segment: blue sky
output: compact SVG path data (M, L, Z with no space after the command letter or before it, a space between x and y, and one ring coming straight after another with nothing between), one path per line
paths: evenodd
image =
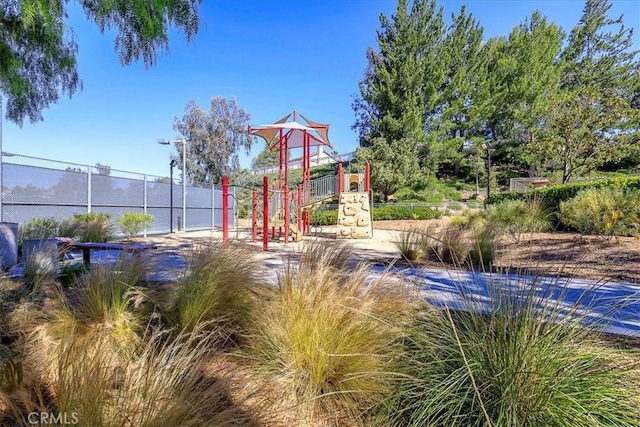
M81 9L71 2L69 25L73 28L79 45L78 66L85 87L71 98L65 97L43 112L44 121L34 124L26 122L22 128L3 119L3 151L90 165L100 162L116 169L166 176L173 148L156 144L158 138L179 138L173 127L175 116L182 117L186 102L193 98L201 108L207 109L212 96L233 97L251 116L253 125L271 123L295 109L314 121L331 124L329 136L335 148L341 153L357 148L356 134L351 129L354 119L351 103L366 64L365 53L368 46L374 46L379 14L391 15L395 10L396 2L385 0L279 0L263 1L228 0L216 1L206 0L200 7L200 29L195 39L188 44L180 31L171 31L170 54L160 57L155 67L146 70L143 64L121 67L113 48L114 33L101 35L94 24L86 20ZM441 1L447 17L458 11L463 3L485 28L485 38L507 34L536 8L568 32L580 18L584 4L583 0L493 0ZM613 0L612 17L624 14L625 26L635 28L634 47L640 50L640 0ZM259 140L250 156L241 156L244 167L263 148Z

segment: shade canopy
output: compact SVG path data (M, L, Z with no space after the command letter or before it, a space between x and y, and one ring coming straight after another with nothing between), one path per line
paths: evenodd
M273 124L254 126L249 126L249 134L259 136L265 140L270 150L279 149L281 145L280 135L282 135L282 145L283 149L300 148L304 146L304 142L305 136L307 136L309 145L314 146L324 145L333 148L328 139L328 133L329 125L317 123L306 118L300 114L299 116L307 123L305 124L296 121L298 115L296 111L284 117ZM293 121L287 121L293 116Z

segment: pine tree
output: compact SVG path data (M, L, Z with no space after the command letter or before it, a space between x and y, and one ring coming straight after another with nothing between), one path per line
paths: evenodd
M512 30L508 38L493 39L486 47L489 92L495 109L488 117L487 123L488 135L498 149L497 157L501 156L517 168L527 168L532 176L540 169L542 162L541 157L531 147L536 145L545 131L545 117L549 100L557 91L563 66L560 56L564 34L558 26L550 22L538 11L534 11L530 17Z
M440 168L453 167L452 173L458 174L469 141L479 143L482 138L477 138L481 125L480 119L486 111L485 75L483 68L482 47L483 29L473 16L466 13L466 9L463 5L458 15L452 15L452 23L444 40L441 58L446 75L438 93L436 105L432 113L427 119L427 132L434 132L437 136L436 151Z
M379 53L370 48L367 52L367 68L363 79L359 84L360 92L353 105L357 118L354 129L358 130L362 146L369 145L373 137L381 137L388 141L392 141L404 138L420 141L424 140L423 124L425 111L432 109L436 98L436 91L444 77L439 57L444 27L441 8L437 8L434 0L417 0L413 2L410 13L407 13L408 0L399 0L395 15L389 19L384 14L380 16L381 29L377 33Z

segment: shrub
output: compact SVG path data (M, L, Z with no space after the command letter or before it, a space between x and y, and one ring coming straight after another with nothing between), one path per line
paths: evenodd
M349 267L353 263L354 251L352 246L341 241L335 241L328 243L325 241L317 239L305 239L303 249L300 254L299 263L304 268L314 271L325 268L340 271L348 271Z
M144 230L153 226L154 220L153 216L149 214L138 212L124 212L118 219L116 223L127 239L131 239L137 236Z
M311 217L311 223L315 225L337 225L338 219L338 210L331 210L321 211L313 210Z
M44 239L54 237L57 235L58 227L57 221L53 218L48 218L36 217L19 226L19 232L18 241L21 242L26 239Z
M459 425L464 426L635 426L640 415L636 398L640 387L629 375L633 366L626 353L606 348L598 339L597 324L578 324L585 320L581 310L595 288L586 289L577 302L562 299L570 292L559 282L543 282L535 278L524 278L514 284L505 273L489 282L480 281L474 286L460 285L458 292L464 300L464 311L455 311L449 308L427 313L418 319L407 343L406 380L402 382L384 410L391 418L390 425L429 426ZM547 298L553 294L561 301L552 303Z
M413 210L406 206L395 206L392 204L387 204L382 206L372 208L372 220L376 221L383 220L425 220L439 218L442 214L439 210L428 207L415 207Z
M570 183L563 185L554 186L525 193L518 192L495 194L491 195L491 204L497 204L504 200L530 200L532 197L541 200L546 211L551 212L559 212L559 208L560 202L569 200L577 195L581 191L592 188L593 189L613 187L616 188L640 190L640 177L621 177L591 182L582 182Z
M301 423L312 420L316 426L330 420L343 420L342 425L363 424L362 415L393 389L393 377L390 370L398 353L406 319L411 303L405 289L396 283L388 283L383 279L371 281L366 271L360 268L343 271L328 267L317 268L323 261L317 261L315 270L307 268L301 263L287 265L278 278L278 285L271 296L262 300L251 339L252 347L247 349L252 357L258 361L272 383L281 385L284 394L281 400L299 410Z
M246 204L243 204L239 212L238 217L243 219L248 217L249 215L249 213L250 205L245 203Z
M75 214L73 220L76 225L76 237L83 242L93 242L104 243L113 239L114 235L114 230L110 220L110 215L103 213L95 213L80 214Z
M507 200L497 205L491 205L487 212L487 219L491 222L501 227L516 243L520 243L524 233L542 232L551 229L551 216L545 209L539 198L535 198L528 201L520 200Z
M637 235L640 225L640 190L625 190L618 188L603 188L601 189L588 189L581 192L576 196L568 201L560 203L560 219L562 223L571 227L584 234L591 234L609 237L616 236Z

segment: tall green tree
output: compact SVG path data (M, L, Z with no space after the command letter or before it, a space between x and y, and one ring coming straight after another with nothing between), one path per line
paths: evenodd
M82 85L77 69L78 46L72 29L66 24L68 0L0 0L0 89L7 99L6 118L22 126L26 117L32 122L42 121L42 110L59 100L60 95L67 94L71 97ZM198 28L198 5L203 0L78 0L88 19L93 20L101 31L116 29L115 50L122 64L128 65L142 58L147 67L155 64L158 54L168 52L168 30L172 26L182 29L189 41L196 33Z
M266 143L265 144L264 148L252 161L252 167L253 169L270 167L279 165L280 158L279 157L279 150L270 150Z
M236 103L235 98L228 99L218 96L211 99L209 112L203 110L192 100L187 103L184 116L180 119L175 117L174 129L186 138L187 142L186 147L187 154L186 158L187 176L188 181L207 183L217 183L221 181L222 176L231 175L240 169L239 158L239 152L244 149L247 156L255 139L246 132L250 121L250 115ZM178 165L182 165L182 158L185 144L179 142L175 144L178 152Z
M535 145L539 152L554 168L562 171L562 182L566 183L574 176L587 173L624 155L638 130L639 112L633 105L638 76L638 52L632 49L632 30L624 27L623 16L613 20L607 15L611 7L609 0L587 0L580 21L571 31L568 44L562 55L566 64L560 84L561 91L550 105L548 125L552 131L547 143Z
M477 137L481 131L481 118L485 115L487 106L486 75L483 65L482 48L483 28L474 17L466 12L466 7L462 6L459 15L452 14L452 23L444 40L442 52L440 56L446 74L438 93L435 107L426 122L427 132L434 132L437 136L436 150L438 158L439 167L455 174L459 174L462 160L468 153L469 142L474 141L478 143L483 139Z
M531 16L512 30L508 38L497 39L487 47L489 82L492 103L495 107L493 113L488 116L487 127L494 146L499 147L504 155L504 159L515 167L528 169L531 176L541 172L543 159L536 150L532 150L545 132L547 108L551 99L557 92L563 67L560 57L564 33L560 27L553 23L548 22L546 17L538 11L534 11Z
M415 142L403 138L390 141L380 137L375 137L368 146L359 148L356 153L356 158L363 163L368 161L371 165L371 186L374 192L382 194L385 202L399 189L404 186L417 184L422 176L417 146Z
M374 190L384 195L385 199L401 186L415 182L422 175L434 174L435 170L431 164L434 138L425 136L424 123L426 112L434 109L438 89L444 79L444 71L440 58L443 36L445 31L441 7L437 7L435 0L414 0L409 8L408 0L399 0L395 14L388 18L383 14L379 15L381 27L377 34L378 52L371 48L367 49L367 66L363 78L359 83L359 93L355 98L352 106L356 115L356 122L353 127L359 134L362 150L358 150L357 158L371 161L374 172L371 183Z
M424 140L424 119L425 111L433 108L437 90L445 76L438 58L444 32L442 9L437 7L435 0L415 0L408 13L408 0L399 0L395 14L390 19L381 13L380 18L381 29L377 32L378 53L370 47L367 52L367 68L363 79L359 84L360 93L354 101L353 108L356 114L356 123L354 127L359 133L361 145L365 146L371 144L374 137L381 137L389 143L403 138L418 143Z

